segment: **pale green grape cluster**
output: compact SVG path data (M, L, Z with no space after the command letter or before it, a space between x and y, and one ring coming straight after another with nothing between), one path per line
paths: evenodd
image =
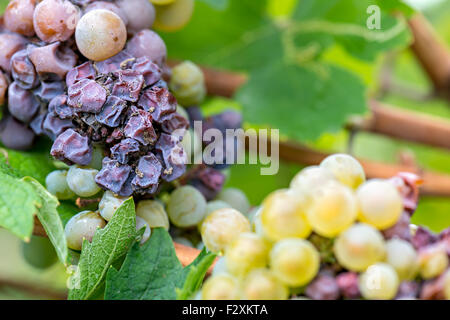
M202 70L195 64L189 61L185 61L172 69L172 74L169 86L177 100L182 106L188 107L200 104L204 99L206 95L206 89L204 76Z

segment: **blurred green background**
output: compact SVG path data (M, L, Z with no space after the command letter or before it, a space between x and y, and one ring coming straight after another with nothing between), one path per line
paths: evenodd
M398 85L402 90L387 92L381 100L399 107L439 116L450 119L450 109L447 102L435 99L420 99L432 91L431 84L409 49L378 59L376 65L354 60L350 62L350 67L355 69L373 92L379 90L380 78L373 75L379 75L388 58L393 65L392 82ZM65 290L66 275L64 267L59 264L45 271L39 271L26 264L20 251L21 241L0 228L0 299L44 299L63 294ZM369 133L357 133L352 147L354 155L363 158L392 163L397 163L402 154L410 154L421 168L450 174L450 151L395 140ZM290 179L302 168L291 164L281 163L279 175L273 176L261 176L259 172L260 168L254 165L241 165L232 167L228 185L238 187L246 192L253 205L258 205L266 195L274 190L288 186ZM414 223L425 225L437 232L450 226L450 199L423 197L414 218ZM450 45L450 0L409 0L408 2L426 15L445 42ZM316 149L332 152L347 151L349 138L347 131L336 134L326 134L310 145ZM236 101L222 98L210 98L204 106L206 113L229 107L240 109L240 105ZM334 58L346 55L338 48L332 47L324 54ZM29 288L15 289L10 286L3 286L8 281L15 281L25 285ZM271 12L276 13L279 3L284 1L272 0ZM0 0L0 7L4 7L8 1ZM413 93L416 98L412 99L408 92ZM34 293L30 288L39 289Z

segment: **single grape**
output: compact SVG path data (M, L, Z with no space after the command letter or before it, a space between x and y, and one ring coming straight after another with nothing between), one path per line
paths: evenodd
M396 297L399 286L399 280L396 272L394 268L388 264L382 263L378 263L368 267L368 268L361 276L359 282L359 288L363 297L366 299L375 300L389 300Z
M124 202L127 198L117 196L113 193L110 191L106 191L103 195L101 200L99 204L99 212L102 217L107 221L110 221L117 210Z
M309 242L302 239L291 238L282 240L275 244L270 253L270 267L275 276L286 285L292 287L297 287L306 285L316 276L319 270L320 262L320 257L318 252L314 246Z
M34 117L39 110L40 104L31 91L23 89L17 82L13 82L8 89L8 109L13 117L25 123L29 123Z
M315 232L324 237L332 238L335 237L352 225L356 220L358 212L358 207L355 195L352 190L346 186L333 182L328 182L320 188L315 189L311 194L311 203L306 210L308 220Z
M35 0L11 0L4 12L4 19L5 27L9 30L13 32L18 33L25 36L30 37L34 35L33 16L35 8L36 2Z
M95 195L101 190L99 186L95 183L95 178L98 173L98 170L82 167L75 165L70 168L67 175L67 183L71 190L75 192L78 196L83 197L90 197Z
M7 73L11 72L10 67L10 62L11 58L16 52L21 50L25 48L27 41L25 38L18 34L10 33L0 33L0 68Z
M172 193L167 207L167 211L171 222L177 227L186 228L195 226L204 219L206 210L206 201L202 194L196 189L190 186L184 186L177 189Z
M140 31L144 29L150 29L153 25L155 18L155 9L151 2L147 0L118 0L117 4L124 13L128 20L127 31L130 33L135 33Z
M348 155L344 154L336 154L330 156L323 161L320 166L332 172L337 180L351 188L355 189L365 181L365 175L364 170L359 162L354 158Z
M67 242L69 248L75 250L80 251L82 247L83 241L85 239L90 242L93 238L97 230L105 227L106 223L97 212L85 211L79 213L71 218L66 225L65 229L65 233Z
M150 228L163 228L169 230L170 225L168 216L164 207L159 201L153 200L141 200L137 205L136 212L137 216L141 217L148 223Z
M403 201L401 196L397 189L392 184L387 181L375 179L367 182L360 186L357 191L357 198L359 205L359 220L375 227L380 230L385 230L395 225L399 220L403 211Z
M214 212L218 210L223 209L231 208L231 206L227 203L223 201L219 200L213 200L215 201L211 201L207 202L207 204L205 212L205 218L207 217ZM201 227L203 223L203 221L201 221L198 225L198 230L201 231Z
M318 166L312 166L304 169L297 174L292 180L289 187L299 193L308 194L317 188L322 186L330 181L335 181L334 175L328 170Z
M127 38L127 34L125 25L121 18L111 11L102 9L96 9L85 14L80 20L77 25L75 35L77 46L81 53L87 58L94 61L100 61L105 60L119 53L124 48Z
M349 270L358 272L363 271L368 267L373 264L384 260L386 254L386 250L384 240L380 232L371 226L363 224L356 224L348 229L337 238L334 247L334 252L339 263Z
M222 256L217 259L212 271L212 276L217 275L223 273L227 274L228 273L229 273L227 269L227 264L224 256Z
M146 221L142 218L138 216L136 216L136 230L139 231L144 228L145 228L142 238L140 242L141 245L148 241L151 235L151 229Z
M221 193L220 192L216 199L221 200L231 205L231 207L240 212L244 214L248 213L251 207L248 199L244 192L238 189L234 188L226 188L228 189L224 189Z
M91 163L92 159L92 147L89 143L88 137L82 135L72 129L68 129L58 136L53 145L51 150L51 154L54 158L65 162L71 164L76 163L80 165L87 165Z
M67 178L68 170L58 170L50 173L46 178L46 184L47 190L61 200L66 200L71 199L76 195L69 187L67 183Z
M238 277L242 277L252 270L266 267L268 260L269 246L265 239L253 233L242 233L225 249L225 257L228 271L232 274Z
M49 239L42 237L32 236L30 242L22 242L22 253L24 258L27 263L34 267L38 269L46 269L54 265L57 260L57 255L53 246Z
M221 273L222 274L215 275L208 278L205 282L202 289L202 300L238 300L240 297L240 288L238 280L230 275Z
M95 178L95 180L104 190L109 190L118 195L128 197L132 195L133 191L128 190L127 186L127 182L133 179L133 177L131 173L132 169L129 165L122 165L117 161L106 157L103 161L103 165L102 169Z
M165 44L161 37L155 32L151 30L142 30L135 35L127 44L126 51L136 58L145 57L157 64L159 67L163 68L165 65L167 57L167 49Z
M73 34L80 18L80 9L67 0L42 0L36 7L34 11L33 23L36 34L41 40L47 43L50 43L58 41L67 41Z
M227 246L233 242L241 233L250 232L251 228L250 224L247 218L239 212L233 209L220 209L209 215L203 222L201 229L202 240L208 250L217 253L224 252Z
M191 19L193 13L194 7L194 0L177 0L171 4L159 5L155 5L156 13L156 18L154 24L154 28L158 30L169 32L176 31L186 26Z
M56 42L48 45L39 47L33 46L28 48L29 53L29 57L39 75L44 78L51 76L58 79L64 79L66 75L76 64L78 58L74 51L69 47L60 42Z
M242 285L242 300L287 300L289 296L289 291L287 287L280 281L276 277L270 270L264 269L258 269L250 272L244 279Z
M189 61L181 63L172 69L172 75L169 84L170 88L180 104L188 107L194 105L198 105L202 103L206 95L206 89L204 76L202 70L195 64Z
M1 141L5 147L17 150L28 150L33 144L35 137L34 132L27 126L10 116L6 116L2 121L0 136Z
M265 234L270 240L275 241L292 237L305 238L309 236L311 232L311 227L307 219L304 206L304 199L287 190L279 190L268 196L263 202L261 214L261 222Z
M430 279L438 276L444 272L448 268L449 264L449 258L447 252L443 246L437 245L433 245L419 251L418 259L420 271L420 275L425 279Z
M412 280L416 275L418 271L418 259L417 254L413 246L407 241L396 238L389 240L386 244L386 263L390 264L396 271L401 281L406 280Z
M5 75L1 70L0 73L0 106L2 106L5 102L6 94L8 90L8 81Z

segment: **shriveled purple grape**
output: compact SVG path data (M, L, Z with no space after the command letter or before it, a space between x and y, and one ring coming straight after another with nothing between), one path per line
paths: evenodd
M124 11L115 3L104 1L95 1L86 6L84 10L85 14L93 10L100 9L108 10L111 11L120 17L126 26L128 23L128 18Z
M187 157L184 149L180 146L178 138L162 133L155 147L159 154L162 160L164 167L162 177L164 181L170 182L175 180L181 177L185 173L186 169Z
M222 191L226 179L225 175L221 172L212 168L208 167L204 167L196 172L194 176L189 183L200 191L208 201L210 201L216 198L218 194Z
M154 22L156 13L154 7L150 1L146 0L118 0L117 4L126 16L128 21L128 26L127 31L130 33L135 33L145 29L150 29Z
M398 222L392 227L383 231L382 232L384 237L388 240L396 237L407 241L411 241L412 236L410 226L411 220L410 215L408 212L404 211L401 216Z
M30 91L26 90L19 86L18 82L14 82L9 86L8 93L8 108L12 116L21 121L27 123L31 121L36 114L40 107L40 103L39 102Z
M129 161L131 156L139 152L140 148L139 144L136 140L132 139L125 139L111 148L111 153L112 157L120 163L123 164L127 164Z
M74 115L72 108L67 105L67 102L68 98L65 94L54 97L49 104L48 109L49 113L56 114L59 118L64 119L72 119Z
M144 84L144 78L142 74L136 71L130 70L121 70L114 73L117 78L112 90L112 94L126 101L133 102L138 102L139 96Z
M66 79L66 83L68 87L72 86L72 85L81 80L86 79L94 80L96 76L96 71L92 63L93 62L86 62L70 70L67 74Z
M181 115L177 113L173 113L163 117L161 123L161 127L162 131L166 133L171 134L177 131L177 135L181 138L184 136L185 132L189 129L189 125L188 120L187 120Z
M40 47L35 46L29 49L29 57L36 69L36 70L40 75L53 74L63 79L70 70L75 66L77 61L77 57L73 50L68 47L64 46L59 42L55 42L46 46Z
M18 34L10 33L0 33L0 68L9 73L10 71L10 60L13 55L18 51L24 49L28 41L23 37Z
M72 107L79 112L99 113L102 107L106 101L107 93L105 89L99 84L93 80L88 79L84 79L74 84L68 88L68 105Z
M339 274L336 278L336 282L343 296L348 299L357 299L361 297L360 290L359 292L358 278L358 274L353 272L346 272Z
M109 127L113 128L118 127L121 123L123 119L124 113L127 107L126 101L114 96L109 96L106 101L101 111L96 116L97 121Z
M39 82L41 83L39 87L33 90L33 94L40 99L43 103L48 103L53 99L58 96L64 94L65 90L64 83L60 81L43 81Z
M319 274L308 286L305 292L308 297L314 300L335 300L339 299L340 295L340 290L338 285L335 279L328 275L323 275Z
M157 87L152 87L152 88L145 90L139 99L138 106L145 110L145 111L150 112L153 118L156 122L160 123L163 117L172 113L176 112L177 105L176 100L172 94L166 89Z
M42 125L44 132L50 139L54 140L62 133L68 129L74 127L72 120L68 119L62 119L50 113L45 117L45 119Z
M162 165L154 154L150 153L148 155L141 157L135 170L136 176L132 182L133 186L137 189L146 189L151 188L158 185L159 179L161 175L162 169Z
M5 102L6 95L8 88L8 81L6 77L2 71L0 71L0 106L4 104Z
M167 55L167 50L166 46L164 42L161 38L156 32L149 30L142 30L135 35L127 44L126 51L136 58L145 57L154 62L160 67L162 68L165 66Z
M35 33L33 23L33 16L35 8L36 2L35 0L11 0L4 12L4 19L5 27L9 30L16 33L29 37L33 36Z
M162 74L162 73L159 67L155 63L151 62L148 58L144 57L139 57L133 65L132 69L140 73L144 76L145 84L148 86L154 85L156 83L161 80Z
M122 67L126 67L133 63L136 59L128 53L124 51L122 51L117 54L105 60L97 62L95 62L95 66L98 71L99 74L103 74L112 73L118 71L122 69Z
M109 190L116 194L119 194L124 185L127 181L132 170L131 166L127 165L121 165L117 160L113 160L109 158L105 158L103 161L103 165L102 169L96 176L95 180L97 184L105 190Z
M43 113L39 114L31 121L29 125L30 127L36 135L43 135L44 133L43 127L43 123L47 115L47 113Z
M12 76L16 83L24 89L33 89L39 85L39 80L34 66L28 57L28 52L26 48L17 52L12 56L11 61L11 70Z
M35 134L30 128L16 120L10 116L8 116L2 120L1 126L2 130L0 134L1 141L5 147L17 150L27 150L31 148L33 144L35 138Z
M421 226L420 225L412 238L411 242L417 251L418 250L428 246L438 241L438 237L432 233L432 232L425 228Z
M55 158L59 160L63 161L69 164L78 164L84 166L86 166L90 164L92 160L92 147L89 143L89 139L87 136L83 136L72 129L69 129L64 132L58 136L53 145L51 151L51 155Z
M152 145L156 142L158 138L152 123L152 116L148 112L141 110L135 108L132 113L124 129L125 136L129 138L135 139L144 145Z

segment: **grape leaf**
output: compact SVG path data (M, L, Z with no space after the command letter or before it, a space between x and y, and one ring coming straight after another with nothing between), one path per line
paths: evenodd
M38 181L30 177L26 177L21 180L30 184L34 189L36 193L40 196L42 205L37 211L37 215L48 236L54 247L60 261L64 264L66 264L67 256L68 252L66 239L63 225L58 213L57 208L59 205L58 199L47 191Z
M77 276L71 278L71 288L68 298L71 300L86 300L95 298L100 290L104 285L104 281L107 271L114 262L126 254L130 246L136 237L136 232L135 209L134 202L131 197L121 205L105 228L97 231L91 243L85 240L82 247L81 255L78 267Z
M108 271L106 282L105 299L112 300L173 300L177 298L177 289L180 290L178 294L179 298L184 298L191 292L197 290L215 256L204 252L190 265L184 268L177 258L175 250L170 236L167 231L161 228L154 229L150 240L143 245L136 243L132 247L119 271L113 268Z
M357 76L337 67L324 65L322 70L311 70L294 65L290 65L283 63L276 63L251 73L250 81L238 91L236 98L243 106L244 116L255 124L269 125L273 128L278 128L285 134L300 140L312 140L318 138L322 132L337 132L346 121L348 116L352 114L363 114L367 109L364 85ZM293 106L293 101L297 102L297 106Z
M196 0L203 2L207 4L213 8L217 10L223 10L227 7L228 3L228 0Z

